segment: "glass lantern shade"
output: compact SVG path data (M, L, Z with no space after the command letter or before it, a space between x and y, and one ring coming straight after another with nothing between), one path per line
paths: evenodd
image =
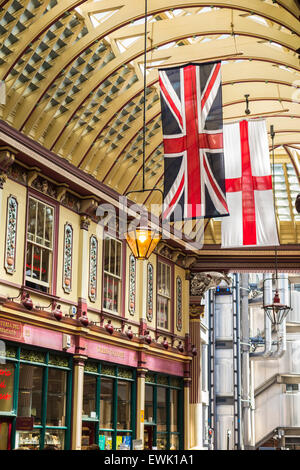
M268 316L274 326L281 324L291 309L290 305L281 302L279 291L278 287L276 287L272 295L272 292L267 296L264 288L263 309ZM272 279L267 279L263 282L271 282L272 284ZM289 304L291 304L291 299L289 298ZM284 301L288 300L284 296ZM275 278L275 282L277 283L277 278ZM289 296L290 298L290 288L289 290ZM274 298L273 296L274 293Z
M135 258L141 260L148 259L154 250L161 239L161 235L158 231L150 229L149 227L138 227L133 230L129 230L125 235L128 244Z

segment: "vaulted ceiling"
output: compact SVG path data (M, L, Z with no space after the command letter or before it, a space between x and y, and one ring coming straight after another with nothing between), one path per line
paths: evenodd
M68 0L0 0L0 79L6 83L6 103L0 106L0 118L9 124L122 194L140 188L142 183L142 165L144 14L144 0L100 0L96 1ZM163 153L158 82L158 66L217 59L222 59L223 116L225 123L245 117L245 94L249 94L250 117L266 116L268 129L272 123L275 129L275 183L277 215L281 244L300 243L300 217L294 209L295 196L299 193L300 158L300 38L299 3L295 0L236 0L199 1L183 0L148 0L146 135L146 177L147 187L163 188ZM212 244L220 243L220 222L211 220L206 226L205 241ZM135 200L149 205L160 202L159 192L136 196Z

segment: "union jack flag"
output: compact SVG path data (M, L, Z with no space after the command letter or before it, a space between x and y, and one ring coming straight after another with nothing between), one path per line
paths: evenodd
M222 101L221 78L221 62L199 64L189 64L184 66L159 70L164 150L164 203L163 218L171 221L200 218L222 217L229 214L226 200L223 143Z

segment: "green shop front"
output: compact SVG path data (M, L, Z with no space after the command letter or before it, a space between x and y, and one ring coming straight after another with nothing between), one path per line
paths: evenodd
M39 348L34 348L6 342L5 355L1 355L0 372L0 450L8 450L23 447L34 450L52 447L62 450L70 448L71 395L72 391L72 357Z

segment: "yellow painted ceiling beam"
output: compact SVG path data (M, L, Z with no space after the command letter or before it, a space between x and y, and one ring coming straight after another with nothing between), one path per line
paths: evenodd
M243 58L249 58L253 60L267 61L276 63L297 69L299 65L299 61L296 54L288 54L263 44L257 44L254 40L242 38L237 38L237 44L238 50L242 50L244 54ZM143 40L141 39L130 48L123 54L117 57L110 62L99 71L92 75L85 86L76 94L76 107L85 101L92 91L95 89L114 72L120 68L123 62L132 60L137 56L143 54ZM203 44L178 47L176 53L176 61L186 61L187 57L192 61L200 57L204 57L208 58L213 55L222 57L223 54L234 54L234 42L232 38L228 38L221 41L213 41ZM28 134L35 123L41 116L41 111L38 105L36 110L32 110L32 113L25 126L25 130ZM153 51L153 60L161 60L162 57L168 57L164 64L168 65L172 60L172 51ZM19 128L22 121L23 123L30 110L27 105L22 113L21 111L16 117L15 126ZM62 117L56 120L59 127L64 126L64 123L70 118L71 112L66 111ZM7 102L7 107L11 110L11 106ZM58 135L56 131L52 135ZM77 110L73 108L73 113ZM28 96L26 100L31 99Z
M101 27L101 33L98 26L92 33L88 34L82 38L64 52L49 71L46 78L37 90L27 97L28 109L29 115L33 111L34 107L61 71L66 67L83 51L98 39L110 33L117 28L129 21L124 18L122 22L120 17L121 13L125 14L126 7L123 8L104 23ZM187 26L187 21L191 22L192 34L198 35L201 34L228 33L232 32L231 26L228 24L228 15L226 10L220 10L221 15L217 15L218 20L214 27L207 27L207 23L205 20L206 14L203 14L204 19L200 19L202 15L193 15L186 17L185 26L183 22L172 34L172 28L159 27L160 21L153 23L154 31L153 41L149 45L155 47L170 41L176 40L186 36ZM279 31L274 28L269 28L255 24L248 19L239 17L235 26L235 32L241 34L252 36L257 28L260 32L260 38L281 43L289 47L294 47L295 38ZM18 117L15 124L17 128L22 128L28 114L18 113ZM225 22L225 26L221 26L222 18ZM139 55L138 47L135 57ZM122 61L125 62L126 58L125 56ZM157 34L162 37L156 38ZM214 14L219 13L214 10ZM122 56L126 55L127 50ZM130 48L131 52L134 49ZM118 24L118 17L120 21ZM136 42L133 47L137 44ZM177 19L182 20L182 18Z

